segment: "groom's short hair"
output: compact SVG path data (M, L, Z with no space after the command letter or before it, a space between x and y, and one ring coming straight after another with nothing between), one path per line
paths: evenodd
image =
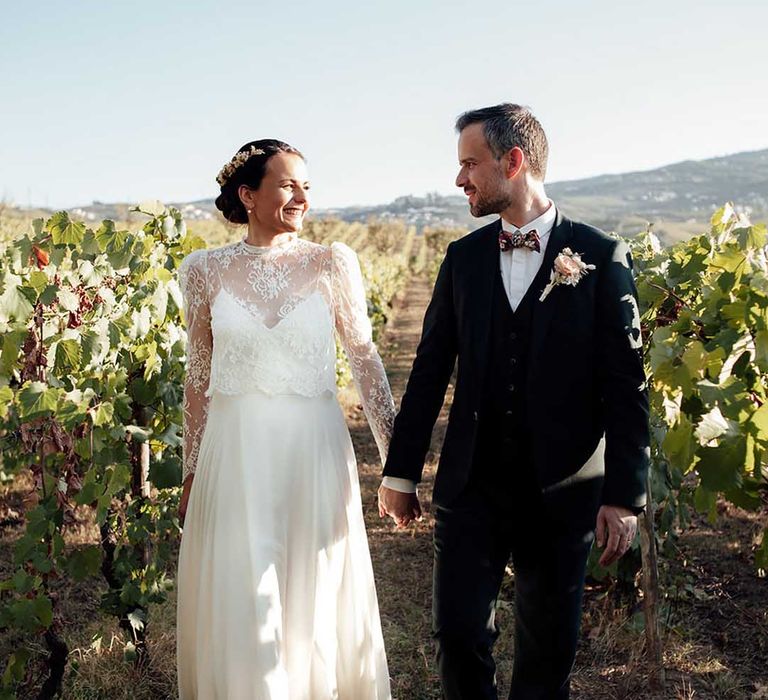
M469 111L462 114L456 119L456 129L459 133L469 125L475 123L482 123L485 137L490 149L498 160L512 148L519 147L525 155L531 173L543 181L546 173L548 154L548 142L542 126L528 107L510 103L503 103L498 105Z

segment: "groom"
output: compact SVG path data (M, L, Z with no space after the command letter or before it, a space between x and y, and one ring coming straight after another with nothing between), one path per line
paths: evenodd
M380 512L404 526L422 514L414 485L420 480L431 433L457 360L455 393L433 493L434 535L433 623L443 694L449 700L483 700L497 697L492 647L497 634L494 622L495 604L510 556L514 570L515 604L515 657L510 698L551 700L569 697L569 678L577 643L586 563L596 527L602 565L608 565L626 553L636 534L636 514L643 510L649 451L648 407L635 288L627 245L594 228L566 218L547 197L543 186L549 147L540 123L527 108L508 103L464 113L457 122L460 171L455 183L468 195L472 216L499 215L500 219L449 244L424 321L422 336L396 421L379 493Z

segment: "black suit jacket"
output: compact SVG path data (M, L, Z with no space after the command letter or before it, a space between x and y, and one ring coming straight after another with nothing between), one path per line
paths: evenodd
M529 350L528 374L525 384L526 427L531 439L533 466L543 494L565 493L582 478L597 479L604 503L639 510L646 500L645 482L649 458L648 397L645 384L632 262L626 244L590 226L569 220L558 212L542 263L545 273L537 278L543 290L557 254L567 247L595 266L576 286L557 285L542 302L538 299L542 290L537 288ZM449 245L436 281L413 366L395 423L383 475L420 481L432 431L442 405L447 385L458 360L454 398L436 478L433 503L448 506L467 484L474 455L483 383L494 368L487 365L494 276L499 274L498 234L501 226L499 221L480 228ZM596 448L605 436L604 459ZM588 462L589 474L582 474Z

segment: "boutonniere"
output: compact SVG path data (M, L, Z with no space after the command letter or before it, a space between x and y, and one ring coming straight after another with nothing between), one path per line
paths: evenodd
M581 259L581 254L572 252L570 248L564 248L561 252L555 259L553 269L550 276L550 280L540 296L539 301L543 301L555 286L562 284L574 286L591 270L597 269L595 265L584 263Z

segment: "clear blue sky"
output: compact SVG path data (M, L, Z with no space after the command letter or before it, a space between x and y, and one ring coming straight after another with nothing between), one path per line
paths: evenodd
M6 3L0 21L0 199L59 208L101 201L188 200L216 195L215 173L244 141L271 136L293 142L307 154L317 207L383 202L400 195L455 192L456 155L453 120L463 110L510 100L530 105L543 123L551 144L549 181L648 168L667 163L768 147L767 1L647 0L643 3L582 1L449 0L366 2L161 1L43 0Z

